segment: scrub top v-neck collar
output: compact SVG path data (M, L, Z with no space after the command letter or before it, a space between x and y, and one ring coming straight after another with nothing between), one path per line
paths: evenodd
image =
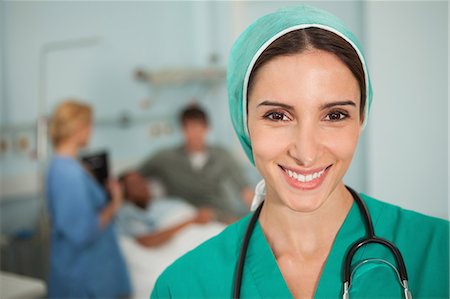
M247 271L257 288L261 297L270 298L281 298L293 297L278 266L277 262L258 221L255 226L250 243L246 259L246 266L244 272ZM323 298L334 297L342 292L342 284L341 279L343 262L345 257L346 252L353 243L365 235L365 229L364 222L358 209L357 203L353 202L352 206L347 215L336 237L323 269L314 297L319 298ZM356 259L363 253L361 252L354 258Z

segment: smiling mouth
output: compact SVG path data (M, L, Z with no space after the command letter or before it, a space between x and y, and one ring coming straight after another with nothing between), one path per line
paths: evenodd
M312 182L313 181L320 178L332 165L330 165L320 170L315 171L302 174L291 169L288 169L280 165L278 166L291 178L299 182L304 183Z

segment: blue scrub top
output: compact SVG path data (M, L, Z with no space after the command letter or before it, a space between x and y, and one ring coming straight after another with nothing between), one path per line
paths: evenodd
M131 293L130 281L124 260L119 248L115 231L111 223L104 229L100 229L99 214L107 203L107 198L105 193L98 183L88 174L76 160L68 157L56 156L52 160L49 167L46 184L51 226L50 265L50 273L48 291L48 297L53 298L115 298L125 296Z
M376 236L391 240L402 253L409 276L409 284L413 298L449 298L449 223L444 220L423 215L382 202L361 194L368 208L373 222ZM185 255L169 266L159 278L151 294L151 298L231 298L236 266L242 242L250 217L247 216ZM265 237L261 226L257 223L248 248L243 277L241 292L241 298L293 298L284 280L273 253ZM366 235L364 221L355 202L349 212L336 237L323 269L314 298L342 298L342 275L344 258L349 247L357 240ZM350 292L351 298L402 298L402 293L394 271L384 264L370 262L361 267L355 272ZM371 244L357 252L353 260L353 265L369 258L379 258L395 264L392 255L387 249L376 244Z

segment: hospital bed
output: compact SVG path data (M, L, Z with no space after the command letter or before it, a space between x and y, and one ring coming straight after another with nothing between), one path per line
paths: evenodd
M125 236L120 236L119 240L128 268L133 289L132 299L148 298L158 277L164 270L168 266L183 254L196 247L203 242L219 233L224 229L225 225L218 222L212 222L207 224L192 224L182 230L173 238L169 242L157 247L145 247L137 243L133 238ZM188 219L194 215L195 211L193 208L186 208L185 206L181 209L173 209L170 217L166 217L160 227L167 227L173 225L178 222Z

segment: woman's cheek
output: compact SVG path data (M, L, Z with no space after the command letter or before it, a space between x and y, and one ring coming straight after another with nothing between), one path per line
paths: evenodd
M250 131L251 141L255 160L260 160L265 161L270 160L274 160L282 155L288 147L287 143L290 138L288 137L289 131L282 128L273 128L260 126Z
M358 135L358 130L346 130L339 133L336 133L321 140L327 140L328 148L330 152L334 154L336 157L341 159L349 163L354 154L356 150L358 139L359 133Z

